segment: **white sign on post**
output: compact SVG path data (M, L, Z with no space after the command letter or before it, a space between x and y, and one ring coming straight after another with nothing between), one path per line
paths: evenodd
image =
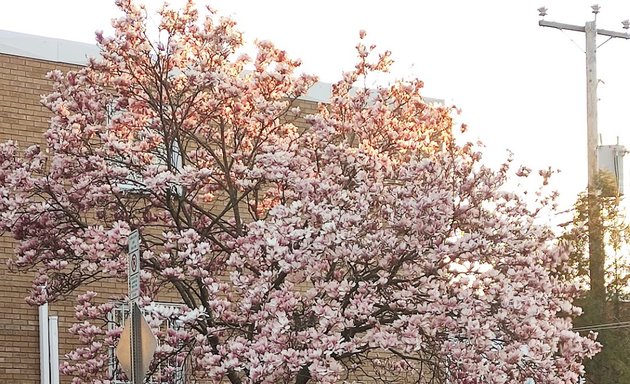
M128 251L129 249L128 258L128 288L129 300L134 303L140 296L140 263L139 240L139 234L137 228L128 236Z

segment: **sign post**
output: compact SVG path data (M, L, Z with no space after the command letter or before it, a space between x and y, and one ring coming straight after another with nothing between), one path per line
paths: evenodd
M126 322L117 347L115 352L123 370L131 380L132 384L141 384L143 381L157 346L157 341L137 304L137 301L140 295L140 267L139 234L136 229L128 236L128 290L130 319Z
M131 356L132 384L141 384L143 380L144 372L141 372L142 362L140 332L140 318L141 314L137 305L137 301L140 291L140 269L139 236L137 228L129 235L128 242L128 290L131 320Z

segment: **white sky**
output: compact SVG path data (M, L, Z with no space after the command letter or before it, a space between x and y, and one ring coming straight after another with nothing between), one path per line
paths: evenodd
M560 191L567 207L586 184L586 135L584 34L539 27L537 8L544 4L549 8L547 20L582 25L593 17L590 7L595 1L571 0L512 1L454 0L415 1L403 0L376 1L340 0L292 1L274 0L197 0L198 4L208 3L221 14L233 16L248 41L267 39L303 60L305 71L319 76L322 81L335 82L342 71L354 66L354 49L360 28L368 32L368 40L382 49L390 49L396 62L393 77L418 77L426 83L426 96L442 98L464 110L459 120L468 124L474 139L479 138L486 144L486 158L493 162L502 161L508 148L515 153L517 160L537 169L549 166L563 170L553 185ZM119 15L112 0L3 0L0 15L0 29L91 43L96 29L108 31L111 18ZM599 104L599 130L605 144L614 144L619 136L620 143L630 147L630 94L630 41L613 39L598 50ZM630 0L601 1L598 28L621 31L621 21L630 17ZM157 6L162 1L144 0L147 4ZM626 181L630 167L630 155L626 162ZM172 4L181 4L182 0L172 0Z

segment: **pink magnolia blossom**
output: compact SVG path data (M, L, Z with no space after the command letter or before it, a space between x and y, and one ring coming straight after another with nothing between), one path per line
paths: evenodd
M55 88L42 102L53 113L44 148L30 147L21 152L13 141L0 145L0 227L18 241L12 267L35 273L30 303L52 301L71 292L77 293L76 322L70 329L80 345L63 361L63 373L74 377L74 383L108 383L109 349L117 344L121 328L108 326L108 316L116 306L110 299L84 289L100 280L125 281L127 237L133 228L141 231L142 303L160 341L152 378L169 383L185 361L187 375L212 382L248 383L369 381L448 383L522 383L530 377L537 383L572 384L583 371L582 361L597 352L598 343L571 330L571 317L580 313L570 302L578 290L556 278L567 253L556 244L552 230L538 221L555 197L541 192L537 203L528 203L520 193L505 189L509 177L536 178L526 166L513 170L509 160L496 170L483 165L477 145L456 143L450 109L427 105L422 96L422 81L412 80L374 89L352 88L372 72L386 71L391 62L390 52L377 55L361 31L357 66L334 85L330 103L324 104L298 129L296 101L317 79L295 73L301 63L266 41L257 42L257 57L237 56L243 40L233 21L210 12L202 19L191 1L180 12L164 7L160 12L160 42L148 38L146 12L129 0L116 1L125 15L114 21L115 35L96 34L102 55L77 71L49 73ZM166 290L179 294L183 307L165 307L157 304ZM551 172L540 172L545 184Z

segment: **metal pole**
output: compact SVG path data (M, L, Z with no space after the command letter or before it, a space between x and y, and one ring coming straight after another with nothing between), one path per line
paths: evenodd
M60 384L59 371L59 353L58 322L58 316L49 316L49 349L50 371L50 384Z
M131 358L132 384L141 384L143 380L142 363L142 350L140 329L141 323L140 315L142 316L137 304L139 293L139 287L140 283L139 276L140 269L139 248L139 234L136 228L128 237L128 248L129 256L128 261L129 265L128 267L129 311L131 318L131 331L130 344Z
M50 384L50 373L49 350L49 320L48 303L44 303L38 307L39 319L39 342L40 364L40 384Z
M140 327L140 316L142 316L140 310L135 302L130 302L131 324L131 338L132 384L141 384L143 380L142 363L142 353Z

